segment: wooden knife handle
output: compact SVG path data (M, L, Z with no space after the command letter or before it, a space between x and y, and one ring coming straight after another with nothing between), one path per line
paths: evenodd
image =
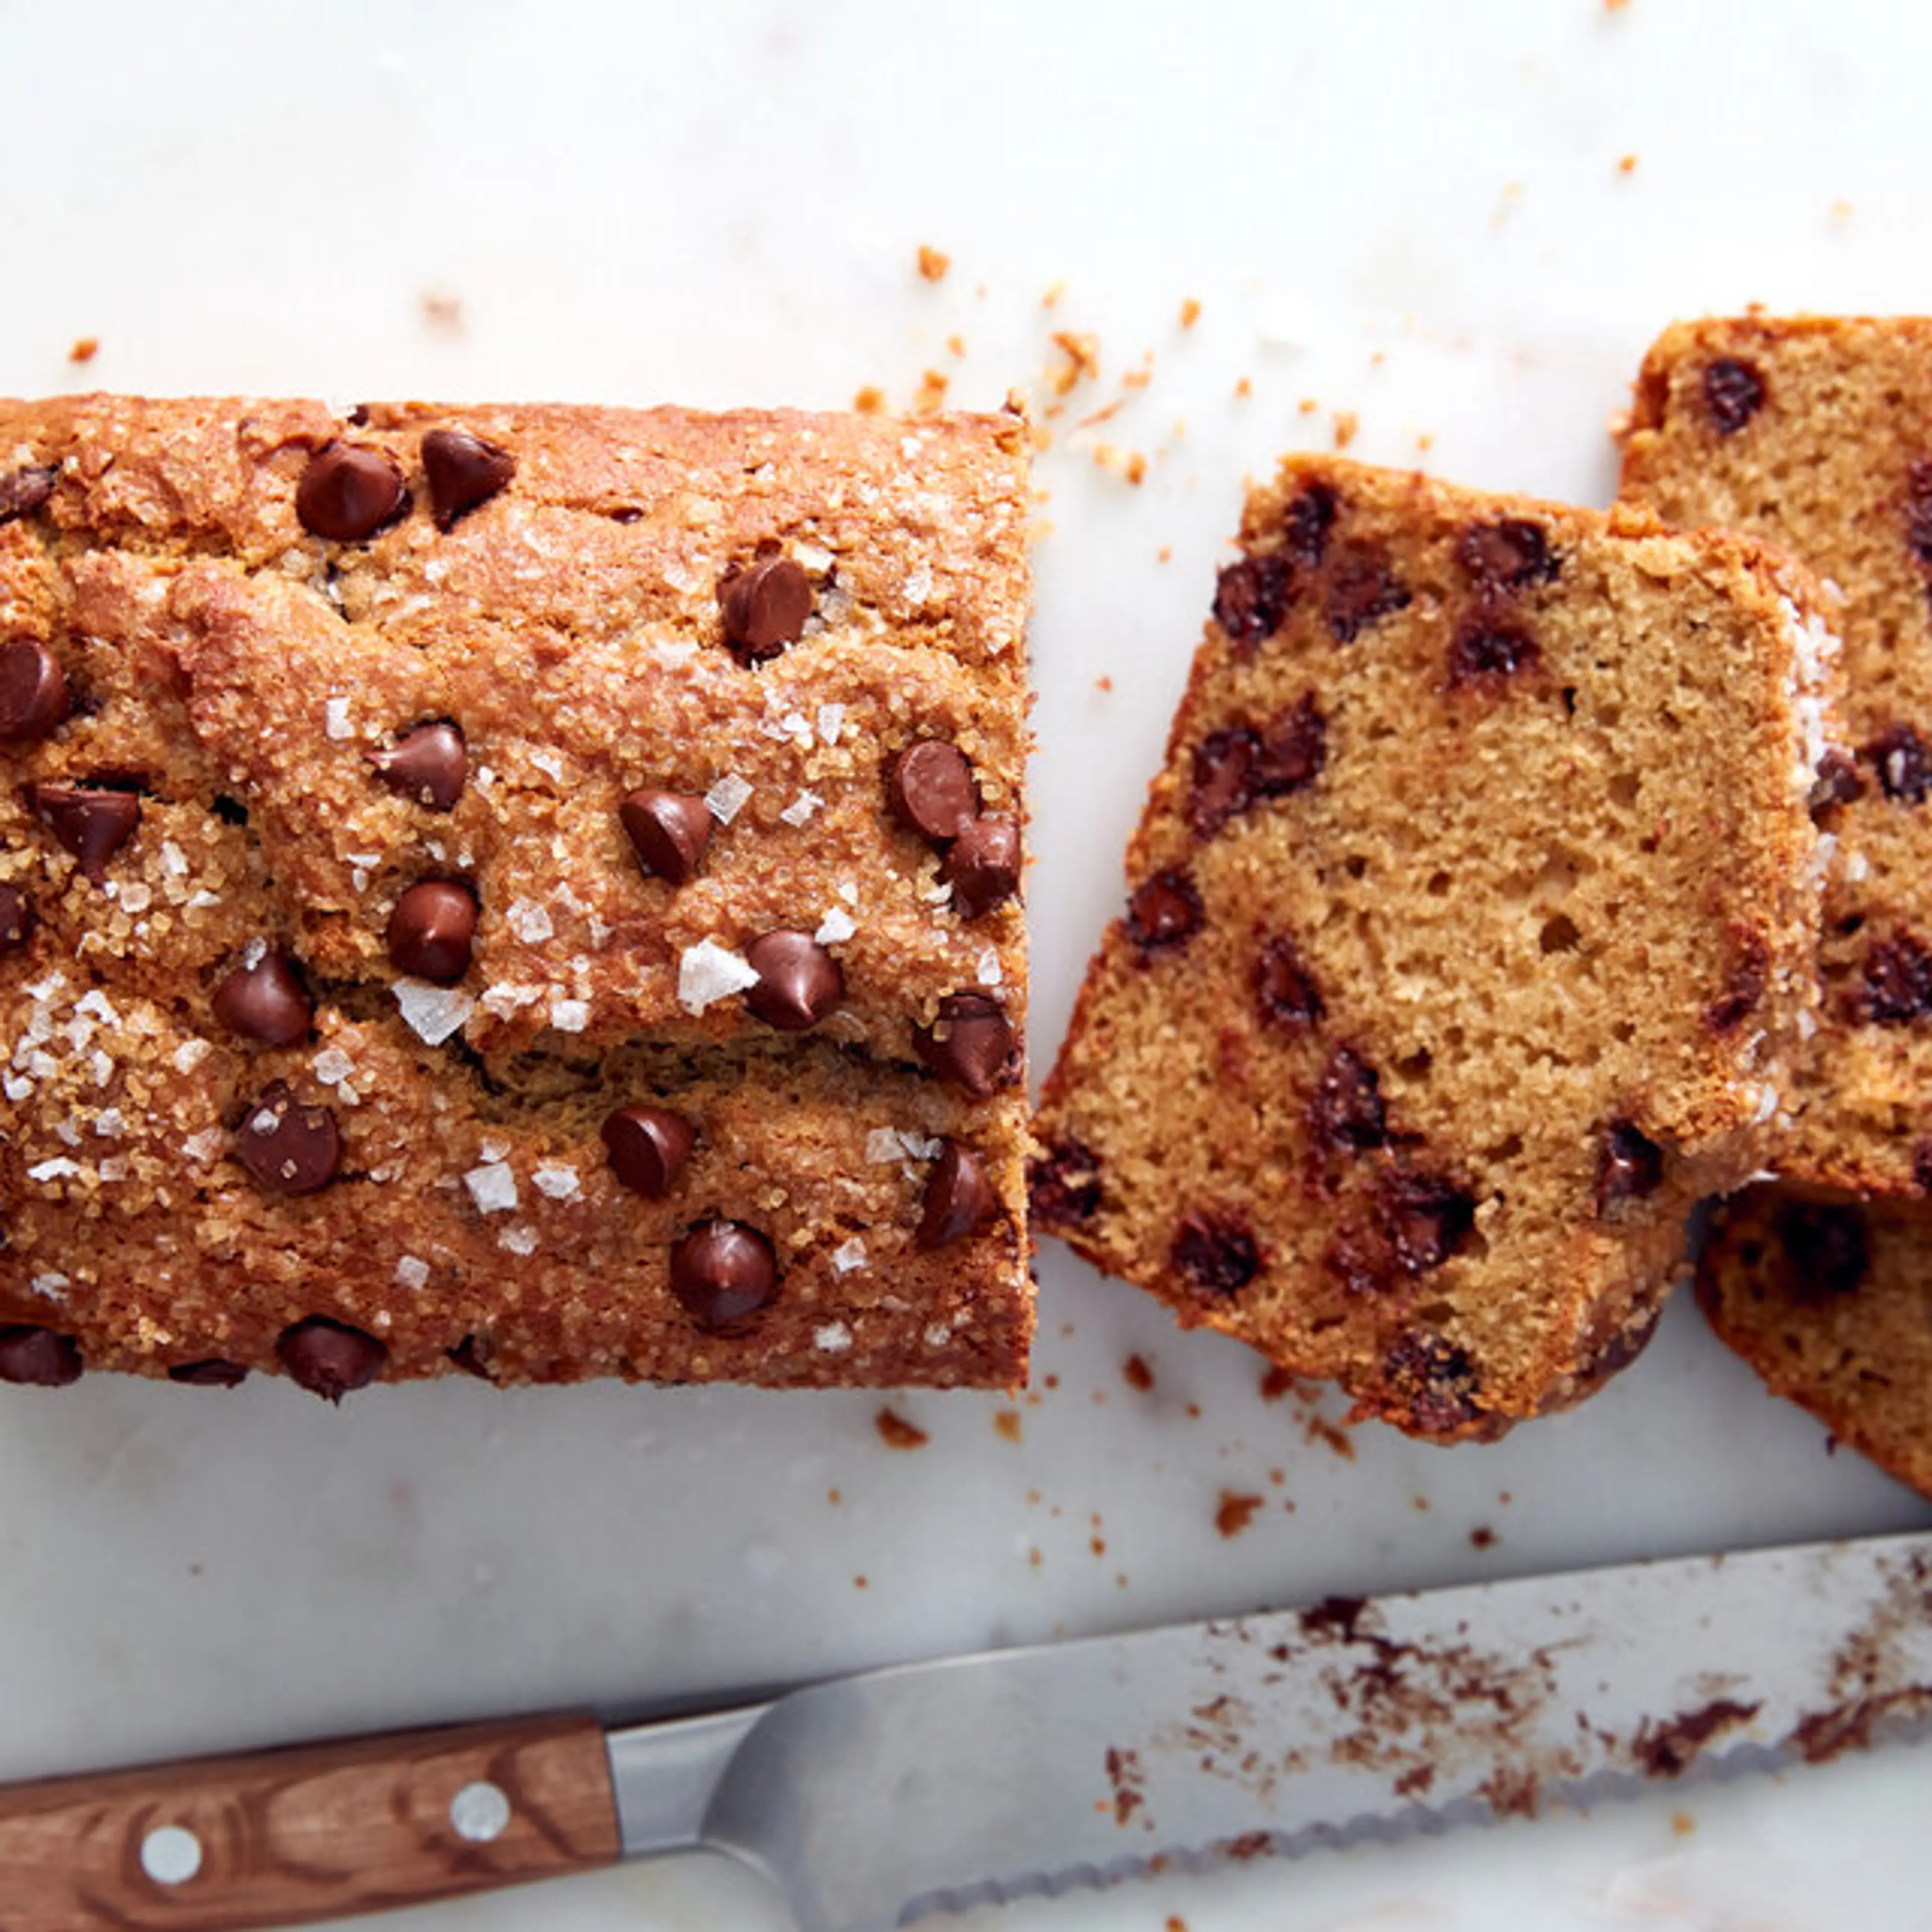
M612 1863L620 1855L619 1826L602 1728L589 1716L563 1715L401 1733L0 1787L0 1932L232 1932L380 1910Z

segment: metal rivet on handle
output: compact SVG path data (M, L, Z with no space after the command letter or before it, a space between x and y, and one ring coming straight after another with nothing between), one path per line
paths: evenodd
M466 1784L454 1796L449 1808L450 1822L459 1837L472 1843L488 1843L499 1838L510 1822L512 1808L506 1794L494 1783L480 1780Z
M193 1879L201 1869L203 1852L201 1840L191 1830L176 1825L152 1828L142 1840L140 1856L142 1868L148 1878L157 1884L170 1886L182 1885Z

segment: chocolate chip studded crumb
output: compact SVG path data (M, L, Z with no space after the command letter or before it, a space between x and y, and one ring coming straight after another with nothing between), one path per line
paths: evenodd
M1278 934L1264 941L1257 952L1254 974L1255 998L1262 1019L1270 1025L1291 1028L1312 1028L1319 1023L1324 1011L1321 995L1291 938Z
M1886 798L1915 806L1923 802L1932 781L1932 768L1928 767L1924 745L1916 730L1909 724L1896 724L1860 747L1859 756L1875 770L1882 792Z
M1279 631L1292 595L1292 581L1287 562L1279 556L1262 555L1244 557L1221 571L1212 608L1214 620L1237 646L1256 646Z
M1034 1210L1043 1223L1062 1228L1076 1228L1095 1216L1102 1202L1100 1157L1077 1140L1069 1139L1052 1143L1029 1169L1030 1193Z
M1561 560L1552 546L1545 526L1530 519L1512 518L1470 524L1457 541L1456 559L1474 586L1490 594L1517 592L1555 581L1559 574Z
M1200 930L1205 915L1200 895L1192 879L1184 872L1171 867L1154 874L1136 888L1130 899L1126 923L1130 938L1144 956L1183 946Z
M914 1044L920 1059L936 1074L978 1098L986 1098L1016 1081L1020 1073L1022 1040L999 1000L990 994L964 991L944 997L934 1025L914 1031Z
M1330 569L1324 608L1325 620L1330 634L1337 644L1352 644L1365 630L1408 607L1412 593L1399 578L1386 556L1357 550L1338 557Z
M1914 934L1900 930L1872 940L1863 962L1861 988L1847 998L1846 1011L1854 1018L1882 1027L1906 1026L1932 1013L1932 954Z
M947 1140L942 1147L927 1181L916 1239L920 1248L928 1250L944 1247L976 1234L998 1214L1000 1204L979 1156L958 1141Z
M1664 1156L1660 1148L1629 1121L1614 1120L1604 1134L1598 1155L1594 1200L1598 1216L1603 1218L1624 1202L1645 1200L1656 1193L1664 1180Z
M441 984L453 984L469 972L479 912L473 892L456 881L437 880L420 882L406 889L398 899L388 924L386 942L389 960L399 972Z
M1170 1251L1170 1265L1186 1286L1200 1295L1212 1297L1233 1295L1247 1286L1260 1271L1263 1260L1251 1228L1242 1216L1225 1210L1190 1211L1176 1228Z
M1345 1151L1360 1152L1382 1147L1388 1138L1386 1112L1380 1093L1380 1076L1356 1051L1340 1047L1331 1054L1309 1106L1309 1120L1318 1144Z
M1540 656L1534 639L1520 627L1478 621L1460 630L1450 645L1448 680L1451 688L1475 686L1494 692L1536 665Z
M1795 1198L1780 1204L1772 1220L1772 1234L1788 1264L1790 1294L1799 1303L1816 1302L1856 1292L1865 1280L1870 1263L1869 1241L1863 1214L1856 1205Z
M1770 964L1768 947L1761 934L1745 933L1736 942L1736 954L1725 980L1724 991L1705 1010L1704 1023L1714 1032L1722 1034L1734 1030L1758 1010L1768 988Z
M1703 376L1703 394L1712 423L1720 436L1730 436L1743 429L1759 412L1766 400L1766 386L1761 374L1752 364L1738 357L1720 357L1709 364Z

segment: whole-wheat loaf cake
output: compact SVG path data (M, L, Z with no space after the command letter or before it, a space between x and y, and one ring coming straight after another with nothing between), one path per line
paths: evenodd
M1483 1436L1585 1393L1642 1345L1682 1246L1688 1209L1762 1166L1779 1132L1789 1044L1810 1000L1820 843L1807 807L1826 740L1825 634L1799 580L1738 538L1673 537L1640 514L1600 515L1323 459L1294 458L1252 496L1126 866L1130 897L1092 963L1037 1119L1035 1220L1094 1262L1301 1373L1339 1378L1363 1412L1436 1439Z
M1844 640L1844 727L1850 756L1828 774L1820 812L1839 844L1828 879L1820 956L1822 994L1817 1036L1796 1065L1793 1132L1778 1171L1798 1180L1899 1194L1932 1189L1932 320L1745 318L1673 325L1650 349L1638 380L1625 440L1622 495L1679 527L1720 526L1752 535L1797 557L1842 595L1832 617Z
M89 398L0 407L0 1379L59 1384L88 1366L218 1383L278 1368L327 1396L369 1381L467 1370L500 1382L619 1376L781 1384L1009 1383L1023 1376L1031 1321L1024 1185L1026 959L1018 890L1027 734L1025 434L1017 421L505 407L453 409Z
M1752 1186L1719 1205L1697 1266L1697 1298L1718 1335L1755 1369L1772 1391L1796 1402L1823 1422L1837 1438L1861 1451L1898 1479L1932 1498L1932 1210L1913 1200L1858 1200L1786 1185Z

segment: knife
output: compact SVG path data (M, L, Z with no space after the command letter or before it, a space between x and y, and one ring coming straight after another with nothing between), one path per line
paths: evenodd
M784 1894L801 1932L878 1932L932 1912L1177 1864L1300 1850L1364 1834L1581 1804L1699 1771L1822 1760L1910 1730L1932 1713L1932 1532L1630 1566L1378 1599L1332 1597L1302 1609L878 1670L708 1713L607 1732L585 1714L509 1720L0 1786L0 1932L270 1927L382 1910L658 1853L708 1847L743 1860Z

